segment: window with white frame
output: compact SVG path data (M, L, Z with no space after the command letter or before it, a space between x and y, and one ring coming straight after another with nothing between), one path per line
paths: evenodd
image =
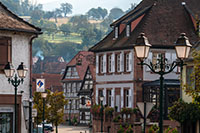
M152 53L152 64L154 65L154 69L157 71L160 71L159 65L155 65L158 63L158 59L160 59L162 54L164 60L165 56L165 53L153 52Z
M70 93L71 91L71 83L68 83L67 86L67 92Z
M110 89L108 89L107 92L107 98L106 102L107 100L107 105L110 106L111 106L111 103L112 93Z
M112 71L112 55L110 55L112 54L108 55L108 72L111 73Z
M129 67L130 60L130 55L131 54L127 53L125 55L125 68L126 72L130 70L130 67L129 69L130 66Z
M79 78L78 73L75 66L71 66L67 68L67 72L65 78L78 78L78 76Z
M127 25L126 28L126 34L128 38L130 35L130 25Z
M74 92L75 94L76 90L76 83L75 81L72 85L72 92Z
M129 105L129 89L125 89L124 92L124 107L128 107Z
M101 104L100 97L101 96L103 95L103 89L99 89L98 92L98 103Z
M118 38L118 36L119 32L118 34L119 30L118 27L115 27L115 38Z
M120 72L120 68L121 70L120 66L121 68L120 59L120 54L117 54L116 57L116 68L117 72Z
M100 71L100 73L103 73L104 71L103 66L104 68L103 60L103 56L102 54L99 58Z

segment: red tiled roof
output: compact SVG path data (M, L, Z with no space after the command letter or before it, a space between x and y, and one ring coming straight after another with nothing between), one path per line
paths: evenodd
M141 32L145 33L150 43L155 47L173 47L176 40L182 32L186 33L186 35L189 39L192 44L195 44L199 39L198 35L197 35L192 21L190 15L186 9L182 4L182 2L185 2L188 8L190 8L193 13L198 15L199 17L200 15L200 4L199 0L162 0L157 1L153 0L144 0L132 11L128 13L133 13L133 15L128 14L130 15L124 19L120 19L117 21L117 25L118 24L131 20L131 17L135 17L136 11L140 9L140 10L144 10L148 8L146 7L152 6L148 11L147 9L145 13L144 11L144 16L133 31L131 33L130 37L126 36L125 30L120 34L118 38L114 40L114 30L109 34L101 41L91 48L90 51L96 52L107 51L117 50L124 49L128 49L133 48L133 44L135 43L136 39Z
M0 2L0 9L1 7L0 14L0 30L14 31L25 32L39 34L41 33L41 29L25 21L21 18L20 18L16 15L14 14L10 11Z
M92 59L94 59L94 53L92 52L85 51L81 51L76 55L75 55L73 59L68 63L64 74L63 77L63 81L72 81L79 80L83 80L85 73L89 64L92 64ZM76 78L70 79L65 79L65 77L68 65L69 66L75 66L79 76L79 78L78 78L74 79ZM81 58L82 60L82 64L80 65L76 65L77 59L77 58Z

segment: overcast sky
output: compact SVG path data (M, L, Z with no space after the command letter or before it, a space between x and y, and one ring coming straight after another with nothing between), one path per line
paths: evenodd
M126 10L129 8L130 8L131 3L135 3L137 4L142 0L35 0L39 4L43 4L43 9L46 10L50 10L50 11L60 7L60 3L64 3L66 2L72 4L73 8L72 12L74 13L71 15L78 14L85 14L89 9L94 8L100 7L105 8L108 10L109 10L115 7L118 7L125 11Z

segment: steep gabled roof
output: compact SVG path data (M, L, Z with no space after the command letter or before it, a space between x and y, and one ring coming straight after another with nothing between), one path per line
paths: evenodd
M73 58L67 65L64 73L63 76L62 80L65 81L75 81L75 80L79 81L84 79L84 76L88 66L93 63L90 61L92 61L91 58L93 58L94 54L93 52L84 51L80 51L80 52L73 57ZM76 69L78 73L79 78L66 79L65 77L67 72L68 67L71 67L72 66L76 67ZM82 60L82 61L81 65L76 65L78 57L79 58L83 59Z
M33 25L25 21L21 18L16 15L9 10L8 10L6 6L4 6L0 1L0 30L7 31L25 32L27 33L40 34L42 33L40 28L36 27Z
M109 51L133 48L133 44L135 43L136 39L141 32L145 33L150 43L155 47L173 47L176 40L183 31L189 39L192 44L194 44L200 39L196 33L193 22L185 7L181 2L185 2L188 8L192 10L190 11L200 16L200 4L199 0L157 0L159 1L153 0L143 0L134 10L129 12L127 16L119 20L115 23L127 22L134 21L137 14L143 10L143 14L144 16L131 33L129 38L126 36L125 29L118 37L114 39L114 30L109 33L106 37L90 49L90 51L96 52Z

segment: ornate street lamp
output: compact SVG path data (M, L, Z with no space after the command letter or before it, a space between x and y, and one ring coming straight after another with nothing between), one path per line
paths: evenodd
M69 103L69 125L71 125L71 104L72 100L70 98Z
M28 70L25 66L25 64L24 66L22 61L21 63L18 67L17 70L18 76L17 78L17 74L14 75L16 76L12 79L13 76L15 72L15 70L11 63L9 62L5 65L4 70L5 75L8 79L8 82L12 84L14 86L15 92L15 116L14 120L15 118L15 123L14 127L15 133L17 133L17 88L20 84L21 83L22 85L23 81L23 80L26 76L26 74ZM18 79L19 76L20 79Z
M43 124L42 122L43 126L43 133L44 133L44 125L45 121L44 123L45 119L45 100L47 96L47 94L48 93L44 92L42 93L41 94L41 95L43 99Z
M181 35L178 39L175 44L175 48L177 56L179 60L180 61L175 61L170 65L171 64L167 64L166 59L163 58L162 53L160 59L157 59L157 63L155 64L154 65L151 61L150 64L145 63L144 61L148 56L149 50L151 45L149 44L148 40L145 36L144 33L141 33L139 37L137 38L136 43L134 47L137 58L140 60L140 64L138 65L146 65L153 73L158 74L160 75L160 79L159 102L159 109L160 113L159 122L160 133L163 133L163 85L164 75L169 73L173 71L177 66L180 66L182 71L183 64L184 66L183 61L184 59L188 58L189 53L192 45L190 44L188 39L185 35L185 33L181 33ZM166 72L165 67L169 67L169 70L167 71ZM154 68L160 68L158 71Z
M102 93L100 96L101 108L100 113L101 111L101 133L103 133L103 103L104 97Z

